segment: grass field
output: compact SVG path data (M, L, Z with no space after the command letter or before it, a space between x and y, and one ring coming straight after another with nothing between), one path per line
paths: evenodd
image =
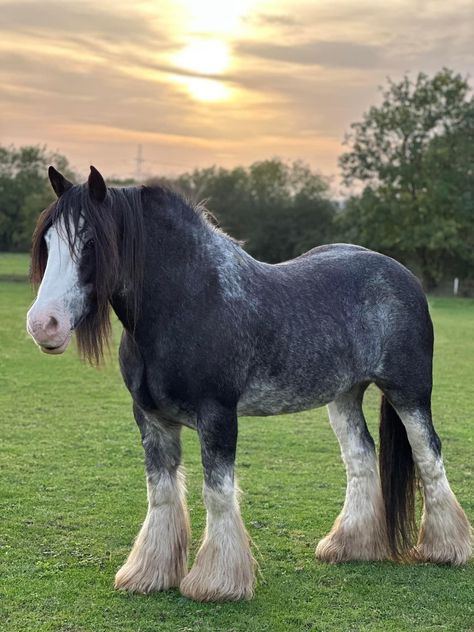
M0 629L9 632L24 630L66 632L175 632L385 631L474 631L474 563L460 569L423 565L399 565L392 563L353 563L330 567L314 560L314 545L330 528L344 501L345 478L335 437L329 427L324 410L267 419L241 419L237 469L244 494L242 504L244 518L256 546L261 573L254 601L234 604L199 604L188 601L175 591L144 597L117 593L113 589L114 574L125 559L146 512L146 499L140 439L131 414L129 397L119 375L115 359L98 371L80 364L72 347L64 356L52 357L40 353L24 331L24 319L33 295L26 283L0 282L0 408L1 412L0 543ZM470 518L474 520L473 456L474 452L474 300L435 299L431 306L436 329L434 411L436 426L442 438L449 479ZM205 520L200 496L202 479L197 438L192 431L184 430L184 448L193 534L192 555L196 550ZM369 389L366 408L371 430L376 433L377 391ZM26 274L27 262L15 258L14 274Z
M20 280L24 281L28 277L29 271L29 259L24 253L8 253L0 252L0 281Z

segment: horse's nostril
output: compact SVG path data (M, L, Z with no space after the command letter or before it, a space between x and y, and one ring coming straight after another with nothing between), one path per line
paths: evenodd
M46 326L45 330L48 335L52 335L57 332L59 326L59 322L58 321L55 317L51 316Z

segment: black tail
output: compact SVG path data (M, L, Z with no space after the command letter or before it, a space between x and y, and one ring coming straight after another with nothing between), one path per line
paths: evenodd
M415 511L416 473L411 449L405 428L397 413L385 396L382 395L380 421L380 445L379 464L386 519L386 526L389 545L392 556L396 559L403 558L413 545L416 532Z

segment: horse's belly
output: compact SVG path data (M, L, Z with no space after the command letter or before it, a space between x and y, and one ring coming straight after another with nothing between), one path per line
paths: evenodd
M261 380L263 381L255 381L248 385L238 402L237 410L239 415L258 416L264 416L291 413L310 409L325 405L334 399L337 394L336 390L330 389L323 392L306 391L296 388L292 388L288 386Z

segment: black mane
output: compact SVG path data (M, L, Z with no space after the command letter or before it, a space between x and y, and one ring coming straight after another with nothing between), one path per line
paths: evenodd
M31 274L32 282L38 286L42 280L47 260L47 250L44 236L51 225L62 219L71 254L77 261L81 260L80 245L86 241L94 243L94 291L93 308L75 329L80 355L95 364L100 363L111 333L110 316L110 302L114 293L123 288L129 290L129 301L127 307L127 320L133 324L139 315L145 258L145 226L144 209L151 209L152 213L158 214L162 222L170 222L180 233L191 225L198 231L217 231L222 234L215 219L202 204L193 205L177 192L158 185L134 187L108 188L104 203L98 204L91 197L88 185L74 185L40 215L33 238Z

